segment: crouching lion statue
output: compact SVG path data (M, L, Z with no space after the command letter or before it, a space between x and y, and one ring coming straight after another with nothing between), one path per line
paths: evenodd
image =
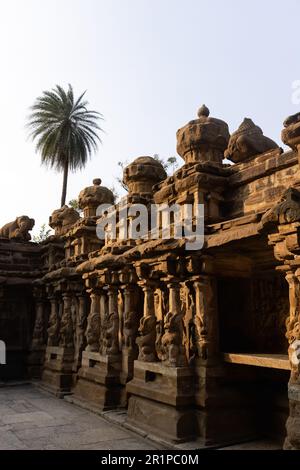
M29 233L33 228L35 223L34 219L30 218L24 215L19 217L18 217L12 222L5 224L0 230L0 237L8 239L26 242L31 240L31 236Z
M71 207L65 205L59 209L55 210L50 217L49 222L49 226L55 230L55 235L58 236L64 235L79 219L80 217L79 213Z

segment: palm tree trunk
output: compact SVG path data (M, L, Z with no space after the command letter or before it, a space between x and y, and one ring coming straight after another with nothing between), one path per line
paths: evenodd
M66 200L67 189L68 173L69 167L69 163L68 159L67 159L64 165L63 180L63 184L61 200L61 206L62 208L65 204Z

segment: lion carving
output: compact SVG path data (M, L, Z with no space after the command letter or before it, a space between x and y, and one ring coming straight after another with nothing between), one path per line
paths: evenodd
M29 233L32 229L35 223L34 219L30 218L24 215L16 218L15 221L5 224L0 230L0 237L5 238L12 240L27 242L31 240L31 236Z
M49 220L49 226L55 230L55 235L59 236L64 234L78 221L80 217L78 212L74 209L65 205L59 209L55 210L52 214Z

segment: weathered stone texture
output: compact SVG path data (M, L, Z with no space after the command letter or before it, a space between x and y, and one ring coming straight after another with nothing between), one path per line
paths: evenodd
M70 395L75 403L98 410L127 408L127 426L173 443L194 439L203 445L230 443L264 434L288 448L300 449L299 427L300 413L300 369L297 360L297 345L300 340L300 242L299 114L287 118L282 136L293 151L284 152L248 118L230 137L227 124L222 120L210 117L208 108L201 106L197 119L191 121L177 132L177 150L186 163L168 178L160 162L151 157L139 157L125 168L123 180L129 195L117 204L114 209L143 203L148 211L152 204L191 204L195 210L198 204L204 204L205 228L203 249L191 250L185 238L133 240L121 238L122 226L118 221L116 238L99 239L96 234L97 204L113 204L113 194L97 179L80 193L79 202L84 217L66 206L53 212L50 222L56 233L39 245L29 243L28 236L13 238L15 226L3 227L5 238L0 239L0 319L12 339L16 330L26 332L17 345L27 352L27 372L35 377L41 377L43 385L59 396ZM224 163L224 157L230 158L235 164ZM170 220L169 225L174 234L174 223ZM16 324L25 321L26 328ZM124 222L129 226L132 216ZM14 296L18 298L19 314Z

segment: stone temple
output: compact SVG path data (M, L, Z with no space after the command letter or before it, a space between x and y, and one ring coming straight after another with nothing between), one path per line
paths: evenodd
M170 444L192 441L197 446L224 445L262 436L272 439L286 449L300 449L300 367L298 358L300 335L300 113L285 119L281 140L292 150L284 151L247 117L231 136L225 122L210 116L209 109L202 105L196 118L177 131L177 151L185 163L171 176L167 176L161 164L151 157L143 156L136 159L124 169L124 182L128 188L127 205L142 204L150 208L151 204L205 204L205 238L202 250L188 250L185 239L99 239L96 234L97 208L101 203L114 204L114 195L97 180L80 192L78 201L84 216L67 206L54 211L49 222L55 233L39 244L29 241L34 220L22 215L0 229L0 339L6 343L6 365L0 365L1 381L29 379L60 397L91 410L126 410L126 423L132 429L144 432Z

